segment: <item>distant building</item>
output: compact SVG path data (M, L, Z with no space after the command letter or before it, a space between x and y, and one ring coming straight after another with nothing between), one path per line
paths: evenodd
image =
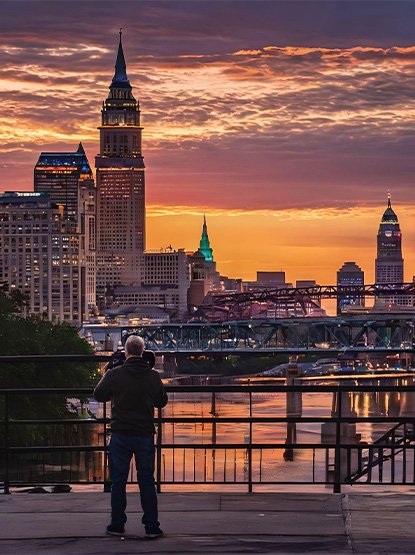
M314 280L296 280L296 284L295 287L298 288L303 288L318 287L318 285L316 281Z
M63 206L64 218L76 223L76 228L79 235L79 258L83 267L85 267L85 305L83 309L85 315L96 306L96 191L92 171L81 142L76 152L45 152L41 153L34 169L34 188L35 192L48 194L52 203Z
M144 254L144 271L142 283L143 287L150 287L164 289L171 289L177 297L176 307L179 317L183 316L187 309L187 294L190 283L190 269L188 256L184 249L173 250L171 246L167 249L159 251L146 251Z
M142 261L145 244L145 200L144 163L142 152L142 132L139 103L134 97L127 73L120 32L120 37L114 75L109 88L109 94L102 107L102 123L100 127L100 153L96 157L97 205L97 294L102 299L106 287L141 285Z
M340 292L342 287L356 286L363 287L364 285L364 273L358 265L354 262L345 262L337 273L337 285L338 289L337 302L337 315L350 308L363 307L365 306L365 300L364 296L354 295L344 292L345 293Z
M220 276L221 289L226 292L235 292L237 293L242 292L242 278L230 278L227 276Z
M286 276L284 271L257 271L257 283L259 284L275 286L276 285L284 287L286 282Z
M384 213L379 228L377 238L377 257L375 263L375 280L377 284L386 283L403 283L404 279L404 262L402 256L402 236L398 219L391 206L391 200L389 194L387 208Z
M243 287L244 291L253 291L271 289L279 289L293 286L291 283L286 283L285 271L257 271L257 277L256 281L249 281L243 282Z
M166 249L158 251L146 251L143 256L143 265L142 282L140 286L117 286L107 289L107 303L109 307L136 306L142 308L147 306L158 307L165 310L177 318L181 318L187 310L187 296L190 280L190 270L188 257L184 249L174 250L171 246Z
M65 219L64 206L51 203L49 195L42 193L31 193L7 192L0 195L0 280L6 282L11 290L18 289L28 297L28 313L45 317L53 321L67 321L78 325L82 323L84 311L87 303L85 284L86 269L80 256L80 235L77 229L77 222Z
M188 294L188 305L190 313L196 307L201 305L205 297L209 292L218 291L222 289L220 276L216 269L216 263L213 257L213 250L211 247L208 235L206 217L204 217L202 232L199 249L189 257L191 279Z
M84 150L80 142L78 149L74 152L42 152L39 157L34 169L34 192L49 193L51 202L63 206L65 217L78 223L80 215L82 199L80 193L81 188L85 187L89 189L94 188L93 174Z
M377 238L377 257L375 263L375 280L376 284L400 284L404 282L404 261L402 255L402 236L399 223L398 218L391 206L391 199L389 193L387 208L384 213L379 228ZM387 304L393 303L399 305L412 305L413 301L411 296L393 296L376 299L376 304Z

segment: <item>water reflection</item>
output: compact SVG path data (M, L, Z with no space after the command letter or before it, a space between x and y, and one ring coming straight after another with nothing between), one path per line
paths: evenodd
M313 443L331 444L335 442L335 423L303 422L295 424L258 422L251 426L247 423L186 423L164 424L163 441L170 444L185 444L190 447L177 450L167 449L163 451L162 479L167 482L184 481L191 482L248 481L248 466L249 444L264 444L264 449L254 449L252 453L251 468L253 480L268 482L324 482L331 479L333 453L325 449L309 449L302 445ZM321 417L336 416L337 401L333 393L303 393L301 402L296 399L287 400L286 393L253 393L250 401L248 392L228 393L186 393L176 392L170 394L170 402L164 412L165 416L188 416L249 417L284 417L287 413L292 416ZM342 393L342 415L362 417L379 416L397 417L415 415L415 408L412 394L391 392L359 393ZM394 423L341 423L342 444L361 445L375 442L391 429ZM355 471L359 463L356 450L349 453L347 462L347 451L343 449L342 478ZM365 379L364 383L372 385L412 385L412 377L381 380L377 377L372 380ZM207 444L216 443L216 450L191 449L192 444ZM221 449L220 444L238 443L243 448ZM281 379L261 379L260 384L281 383ZM359 380L354 379L342 380L341 385L359 384ZM286 443L296 443L295 449L283 448ZM322 384L321 380L307 383ZM340 383L331 379L331 384ZM279 449L273 446L279 444Z

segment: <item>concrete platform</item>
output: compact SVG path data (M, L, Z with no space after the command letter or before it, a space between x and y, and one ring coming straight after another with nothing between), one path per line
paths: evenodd
M279 553L321 553L341 555L348 553L415 554L415 496L410 494L371 494L257 493L253 494L217 493L164 493L159 496L160 520L166 537L151 541L144 540L138 493L128 493L128 520L125 540L106 536L104 532L109 520L109 494L88 492L60 494L16 494L0 496L0 551L1 555L32 554L59 555L74 554L78 555L135 554L143 553L163 554L186 553L208 554Z

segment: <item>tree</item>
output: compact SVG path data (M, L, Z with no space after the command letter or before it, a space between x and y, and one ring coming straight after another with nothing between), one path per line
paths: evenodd
M11 295L3 285L0 289L0 355L48 355L93 354L93 348L78 335L77 329L67 323L54 323L39 317L31 316L26 318L20 315L24 306L25 300L24 296L13 291ZM56 388L87 387L94 385L99 377L96 363L92 362L81 363L77 362L25 362L2 364L0 370L0 388ZM34 394L18 394L9 396L9 419L56 419L73 418L74 414L67 410L67 395ZM42 427L36 425L24 427L15 425L10 427L10 438L16 444L46 442L49 438ZM0 418L4 417L5 397L0 395Z

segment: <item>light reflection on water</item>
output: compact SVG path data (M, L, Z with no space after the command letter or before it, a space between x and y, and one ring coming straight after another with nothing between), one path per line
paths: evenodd
M215 481L248 481L247 449L228 450L220 449L220 443L249 443L250 423L181 423L171 424L165 423L163 427L163 443L188 444L190 449L163 450L162 469L162 479L169 481L210 481L215 490L224 486L214 485ZM312 423L300 423L296 425L296 443L301 444L294 452L293 460L284 459L284 448L266 449L261 452L254 450L253 455L252 476L254 480L284 482L326 481L326 449L313 450L300 447L302 443L320 443L322 439L322 422ZM169 396L169 403L162 414L167 417L211 417L213 412L217 417L249 417L249 393L215 393L213 401L212 393L191 393L171 392ZM362 417L369 416L398 416L412 411L411 400L406 394L377 392L379 393L351 393L343 395L343 414ZM286 413L286 393L253 393L252 398L252 417L284 417ZM333 393L323 393L302 393L302 416L315 418L332 416ZM285 444L287 437L287 425L283 423L255 423L252 428L252 443ZM356 443L360 441L372 443L392 427L393 423L358 423L350 428L352 435L347 442ZM405 385L412 384L411 377L384 381L376 379L363 383L374 385L378 384ZM192 443L209 444L216 442L218 448L213 453L210 449L197 451L190 448ZM277 378L261 379L261 384L282 383ZM342 380L342 384L359 384L358 380ZM412 451L408 462L413 466ZM316 380L314 384L321 384L323 380ZM397 460L397 471L401 464ZM329 384L337 385L332 379ZM194 377L191 383L196 384ZM220 383L216 378L214 383Z

